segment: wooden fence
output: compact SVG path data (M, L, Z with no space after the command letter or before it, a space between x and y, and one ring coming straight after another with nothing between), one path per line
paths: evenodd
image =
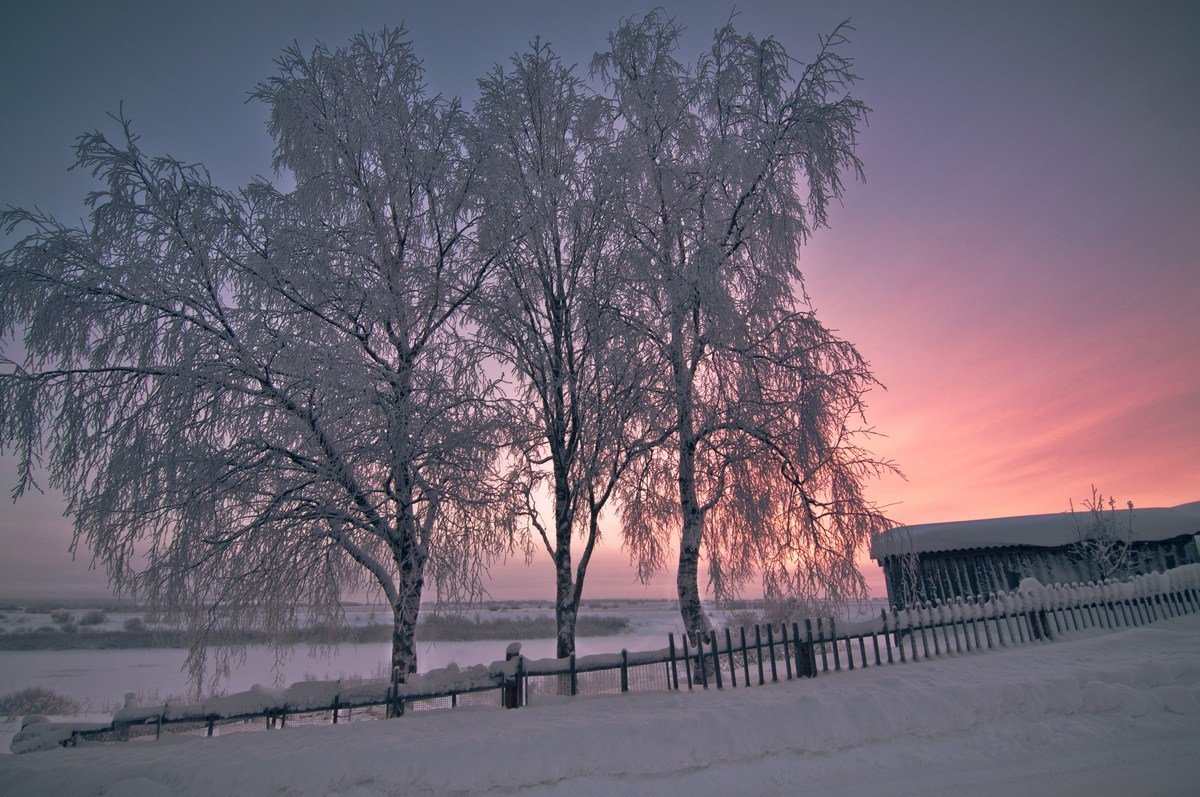
M200 706L130 708L117 713L110 725L33 725L14 738L13 752L59 744L156 738L168 731L212 736L231 732L398 717L409 711L448 709L467 704L513 708L576 695L674 690L736 689L871 667L891 666L941 656L967 654L1053 640L1080 631L1138 626L1200 610L1200 565L1189 565L1165 573L1141 575L1129 581L1060 585L883 611L877 620L839 625L833 618L722 629L694 638L669 636L666 649L531 661L520 654L520 644L510 644L505 660L461 671L436 671L403 683L374 682L345 686L338 682L298 683L273 703L268 695L253 709L236 710L247 703L245 693ZM18 743L26 732L41 739L40 745Z

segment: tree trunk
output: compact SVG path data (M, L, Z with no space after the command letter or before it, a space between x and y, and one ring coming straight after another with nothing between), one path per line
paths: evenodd
M415 550L410 556L397 556L400 573L399 582L399 596L393 608L392 663L392 675L401 682L406 682L409 676L417 672L417 656L415 644L415 632L420 609L420 601L423 589L423 562L416 561L417 557Z
M571 516L569 509L569 491L563 477L556 492L556 550L554 555L556 583L555 613L556 617L556 658L564 658L570 656L575 651L575 631L577 608L573 578L571 548L572 537Z
M560 581L556 605L556 657L561 659L569 656L575 652L575 638L577 614L578 608L571 597L572 589L570 583L566 585L567 594L563 595L563 586Z
M695 444L688 438L680 443L678 464L679 499L683 525L680 545L677 578L677 591L680 611L685 630L694 645L699 634L705 634L713 629L702 607L698 586L698 571L703 519L697 499L695 479Z

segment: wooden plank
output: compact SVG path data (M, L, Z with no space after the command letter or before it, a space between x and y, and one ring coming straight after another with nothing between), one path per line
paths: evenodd
M775 653L773 629L773 625L768 623L766 628L767 632L767 641L770 658L770 663L772 682L778 682L778 674Z
M731 688L737 688L736 665L734 655L734 650L732 642L731 631L728 626L725 629L725 638L727 649L726 651L728 663L730 668L730 676L729 674Z
M889 665L894 663L892 647L889 635L886 609L881 611L882 632L887 653L887 659Z
M717 634L714 629L710 634L711 652L711 657L714 669L715 685L718 690L723 690L723 680L719 656L719 647Z
M689 691L693 689L693 682L691 665L691 661L688 650L688 636L686 632L681 636L682 649L682 653L685 666L687 684Z
M809 657L811 661L811 668L810 677L817 677L816 658L816 649L814 646L814 641L812 623L810 618L805 618L806 637Z
M676 658L676 652L674 635L671 631L669 634L669 650L671 670L672 674L673 686L676 691L679 691L678 668ZM572 660L575 658L572 655Z
M785 664L787 680L793 680L793 671L789 641L787 637L787 628L786 623L781 622L781 643Z
M760 626L757 623L754 627L755 642L759 685L765 685L763 655L762 650Z
M748 657L748 650L746 632L745 626L740 626L740 640L743 662L743 681L745 686L751 685Z

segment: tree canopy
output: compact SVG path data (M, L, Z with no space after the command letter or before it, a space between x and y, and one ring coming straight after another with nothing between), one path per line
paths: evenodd
M272 628L341 620L340 602L351 590L377 589L393 611L393 673L400 679L417 668L413 635L427 583L441 599L479 597L489 561L542 547L555 563L560 656L574 650L574 620L603 511L616 505L628 551L648 579L678 545L680 606L689 631L706 630L697 577L702 548L715 595L728 598L759 574L768 593L845 599L863 594L853 555L886 522L862 492L865 480L885 467L861 445L863 396L875 383L865 359L818 321L803 292L798 250L861 168L853 146L867 109L849 93L854 78L840 27L807 65L794 61L777 42L722 27L696 62L678 60L679 25L653 11L621 23L593 64L593 87L540 41L484 77L474 109L428 91L423 67L403 29L358 35L344 47L287 48L253 95L269 107L275 169L295 186L286 191L263 179L235 191L215 186L202 166L145 154L123 113L114 138L98 131L79 137L75 161L99 180L86 223L72 227L38 211L7 208L0 225L17 242L0 255L0 334L18 343L0 375L0 448L21 462L16 497L34 486L40 469L67 497L76 539L105 566L116 589L132 591L197 632L190 662L198 679L221 633L250 623Z

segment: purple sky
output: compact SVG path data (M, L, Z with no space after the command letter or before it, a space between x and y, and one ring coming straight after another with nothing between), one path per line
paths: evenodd
M1200 500L1200 66L1200 3L857 3L739 2L741 29L778 38L800 59L813 52L817 35L849 16L857 29L848 48L863 79L857 93L874 109L859 150L868 174L832 215L832 229L819 232L802 259L809 292L822 318L858 345L888 389L872 396L869 420L882 433L875 450L897 462L908 478L881 481L870 491L899 521L918 522L1057 511L1089 494L1090 485L1145 507ZM406 22L435 89L472 99L475 78L540 33L569 61L585 66L619 18L650 6L626 2L288 3L126 3L55 3L10 10L0 33L0 204L38 205L69 220L80 217L88 176L68 171L74 136L101 125L123 100L146 149L206 163L217 182L234 186L270 169L264 108L243 102L247 91L272 72L272 58L290 41L341 43L358 31ZM104 577L71 560L61 498L49 494L0 507L0 596L101 591ZM662 574L647 590L637 585L617 544L604 549L587 586L589 596L672 595L673 573ZM551 597L551 568L540 560L496 568L491 592L498 597ZM689 29L689 54L696 52L729 12L729 2L666 3ZM0 481L11 486L12 465L0 460Z

